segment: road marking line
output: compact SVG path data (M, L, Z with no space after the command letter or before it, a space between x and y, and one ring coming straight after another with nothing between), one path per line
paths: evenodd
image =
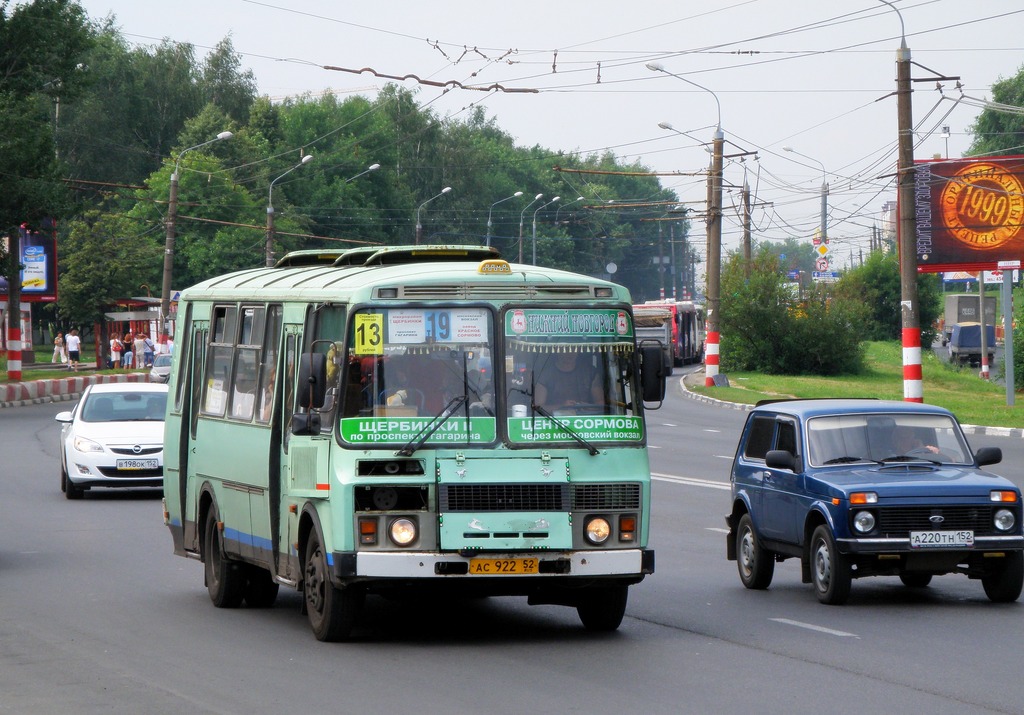
M677 425L676 424L668 423L662 423L661 426L670 427L677 427Z
M706 527L706 530L710 531L724 534L728 534L729 530L724 528L712 527Z
M731 485L718 481L706 480L652 472L652 479L693 486L697 486L716 489L729 490Z
M851 633L828 628L785 618L771 618L770 620L779 623L806 629L831 635L842 637L851 637L859 639L858 635Z

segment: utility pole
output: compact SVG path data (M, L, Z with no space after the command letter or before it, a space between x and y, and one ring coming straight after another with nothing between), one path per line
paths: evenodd
M672 301L678 301L677 283L678 273L675 252L674 225L670 225L670 258L671 274L672 278L671 282L672 296Z
M744 258L746 275L749 277L751 270L752 257L751 236L751 218L750 189L745 177L742 189L743 221L743 254Z
M923 402L923 389L920 326L918 304L916 245L916 219L914 197L915 179L913 141L911 66L911 53L906 43L905 34L901 31L901 45L897 53L898 169L899 231L899 254L901 294L904 400L910 402Z
M665 298L665 272L663 250L662 225L658 222L658 269L660 282L659 295L659 299L664 300Z
M719 125L714 133L711 170L709 175L708 247L706 263L707 285L706 349L705 362L705 387L715 387L715 379L719 373L720 355L719 311L720 303L721 268L722 189L724 133Z

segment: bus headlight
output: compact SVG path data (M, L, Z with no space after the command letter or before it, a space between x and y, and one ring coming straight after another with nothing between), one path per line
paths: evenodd
M1012 511L1005 509L998 509L994 516L994 524L997 530L1002 531L1009 531L1015 527L1015 517Z
M603 517L592 517L584 524L584 535L586 540L593 545L600 545L606 542L609 538L611 534L611 528L608 520Z
M416 523L413 519L402 517L392 521L389 526L389 536L391 540L396 546L405 547L415 542L418 536Z
M876 520L874 514L869 511L859 511L854 516L853 522L855 530L860 533L867 533L871 531L875 528Z

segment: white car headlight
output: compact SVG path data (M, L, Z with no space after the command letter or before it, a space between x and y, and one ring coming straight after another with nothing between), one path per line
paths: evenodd
M102 453L104 450L103 446L96 442L80 436L76 436L73 441L73 446L75 450L85 453Z

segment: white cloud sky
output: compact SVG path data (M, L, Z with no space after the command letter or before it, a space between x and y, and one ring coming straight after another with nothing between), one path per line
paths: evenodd
M745 177L753 190L755 239L810 238L819 222L823 166L830 185L829 234L840 262L866 246L872 224L880 221L882 203L896 198L890 175L896 162L896 108L894 68L901 28L898 13L878 0L706 0L700 3L657 0L636 4L610 1L489 3L463 1L353 3L323 0L177 0L173 4L146 0L80 0L93 19L112 13L129 42L149 46L165 38L194 44L200 57L227 34L257 79L261 93L277 98L331 90L340 95L374 93L390 79L323 69L332 66L446 82L537 89L537 93L484 92L421 86L417 98L442 117L464 118L473 106L481 106L521 145L587 153L609 151L658 171L688 173L705 171L709 157L698 141L657 127L663 121L708 143L717 120L717 97L728 153L757 152L759 157L727 162L724 182L739 186ZM914 63L913 77L959 77L965 96L989 98L992 82L1016 75L1024 62L1024 8L1009 0L896 0ZM962 91L947 79L940 94L934 81L914 83L914 118L918 134L917 158L961 155L971 143L969 128L980 110L957 103ZM684 202L705 200L704 176L661 178ZM740 235L737 192L725 194L724 248L736 248ZM645 68L651 60L711 91ZM948 141L938 136L942 124L951 127ZM481 208L496 199L481 196ZM811 158L784 151L786 145Z

